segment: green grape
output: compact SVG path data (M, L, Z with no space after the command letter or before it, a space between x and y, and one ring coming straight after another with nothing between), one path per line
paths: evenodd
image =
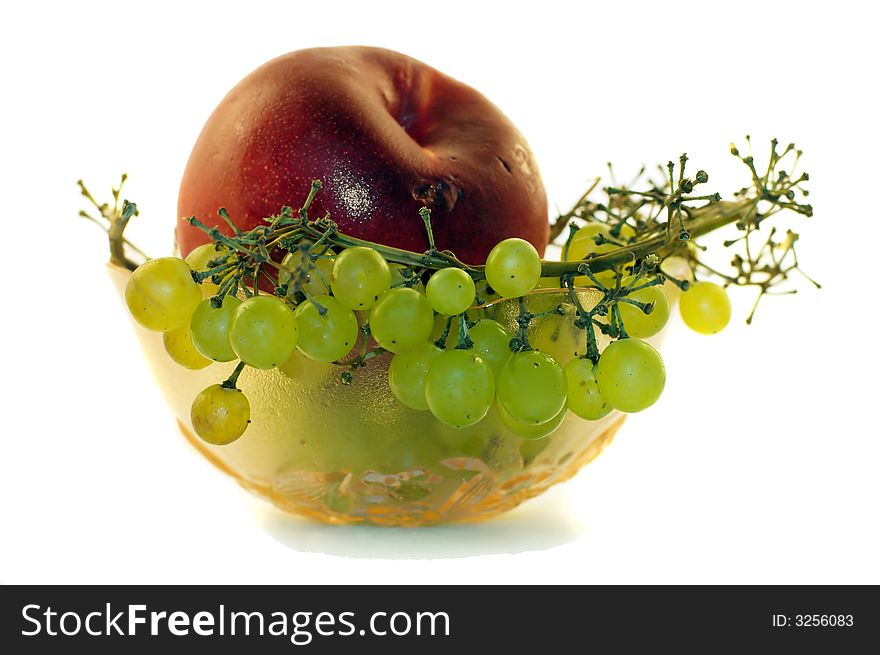
M629 336L644 339L658 334L667 322L670 314L670 303L661 285L654 285L633 292L625 297L643 303L654 303L653 310L648 315L638 307L623 301L618 301L617 306L621 316L625 330ZM651 278L641 278L635 283L636 287L644 285ZM634 278L630 277L621 280L621 286L628 286ZM610 316L606 319L610 322Z
M509 298L523 296L537 286L541 276L541 262L540 257L532 244L520 238L508 238L497 244L490 252L486 261L485 270L486 278L490 286L503 297Z
M229 250L224 246L212 242L197 247L186 256L185 260L192 270L196 272L204 272L208 270L208 265L210 261L219 259L228 254ZM201 285L204 297L209 297L215 295L220 287L212 282L210 278L202 280Z
M426 287L426 295L433 309L439 313L447 315L458 315L467 310L474 302L476 290L474 281L464 270L456 268L446 268L438 271L431 276Z
M443 351L431 362L425 381L425 395L428 406L435 417L451 427L462 428L475 424L485 416L494 400L495 392L495 383L491 369L474 350L453 349Z
M575 415L587 420L597 420L607 415L612 409L600 391L596 377L596 367L591 360L584 358L577 358L570 361L564 368L567 387L568 407Z
M217 362L227 362L238 358L230 343L230 328L235 311L241 303L240 299L227 294L223 299L221 307L216 309L212 304L210 299L203 300L196 308L191 319L190 326L193 342L197 350L204 356Z
M604 223L589 223L576 231L568 243L567 250L565 254L565 261L574 261L584 259L588 254L597 253L601 254L614 249L613 244L604 243L600 245L595 244L595 237L601 235L610 238L610 230Z
M533 300L544 299L551 301L544 305L537 302L530 312L547 311L558 306L561 310L561 314L551 314L531 323L528 336L530 344L534 350L549 354L563 366L573 358L584 353L586 349L586 336L584 330L575 326L575 321L577 317L577 309L569 302L559 302L559 298L554 295L549 294L545 296L536 296Z
M596 370L596 377L601 394L613 408L629 413L641 411L652 405L660 396L665 385L666 373L662 359L655 349L645 342L631 338L612 341L601 354Z
M297 345L298 329L296 317L292 309L282 300L274 296L260 295L246 299L234 310L229 335L233 350L244 363L257 369L270 369L287 361Z
M424 285L420 278L413 279L416 273L409 267L402 264L389 262L388 265L391 272L391 287L396 288L402 286L407 286L418 291L424 291ZM409 275L404 275L404 271L408 271Z
M559 413L566 403L566 386L563 368L554 358L545 353L532 350L512 354L498 377L498 401L511 416L522 422L530 424L539 424L549 421Z
M708 335L717 333L724 329L729 322L731 315L731 305L726 290L722 287L711 282L696 282L687 291L683 292L680 298L680 314L685 323L693 330L699 333Z
M353 311L345 307L335 298L327 295L318 295L313 298L313 302L308 300L300 304L295 312L299 334L297 348L308 357L321 362L330 363L343 358L355 345L360 330ZM315 303L320 305L327 311L322 315Z
M208 268L208 264L211 260L216 259L221 256L221 252L218 252L217 247L219 245L214 242L209 242L196 247L185 257L185 261L194 272L205 272Z
M376 251L371 248L358 246L346 249L336 258L332 271L331 287L334 295L342 304L350 309L357 310L369 309L390 286L391 272L385 259Z
M425 295L412 289L402 287L390 290L381 297L371 310L369 323L372 336L380 346L393 353L403 352L428 340L434 328L434 315L430 304Z
M165 332L163 335L163 343L166 351L173 361L186 368L193 370L201 369L209 365L211 361L202 355L195 347L192 340L189 326L185 325L175 330Z
M469 335L473 343L473 348L490 367L497 378L501 370L507 362L511 355L509 344L511 336L502 325L492 319L484 319L477 322L469 331Z
M242 436L250 420L250 405L244 394L238 388L227 388L219 384L214 384L201 391L194 400L191 410L191 421L196 434L207 443L214 445L227 445Z
M181 328L187 324L196 306L202 299L202 292L199 285L193 280L191 268L181 259L174 256L149 260L136 269L128 280L125 291L125 299L130 312L137 322L147 329L162 332Z
M389 366L388 375L389 385L394 396L405 406L415 410L427 410L428 406L425 396L425 379L431 363L443 351L432 343L425 342L405 352L398 354L393 357Z
M530 440L538 440L548 436L558 428L564 420L567 413L566 407L563 407L553 418L543 423L537 424L521 421L510 414L500 402L496 402L496 408L501 422L512 432L523 439Z
M614 250L619 247L611 243L595 244L595 236L601 235L610 238L610 228L603 223L590 223L576 231L565 252L565 261L576 261L584 259L590 255L600 255ZM607 286L613 286L616 274L612 269L594 274L597 280ZM595 284L587 275L575 277L574 282L576 286L595 286Z
M314 261L314 269L310 266L305 281L301 283L300 291L309 296L326 295L328 291L335 259L333 249L329 249ZM305 260L303 251L298 248L286 254L281 263L283 268L278 271L278 284L283 285L289 282L291 277L290 271L297 271L302 267ZM292 297L296 293L295 285L291 283L288 288L288 295Z

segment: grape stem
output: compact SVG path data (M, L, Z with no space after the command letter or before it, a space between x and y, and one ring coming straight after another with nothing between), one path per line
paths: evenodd
M280 228L267 247L283 239L323 239L338 248L369 247L380 253L388 261L414 267L435 270L451 267L463 268L474 280L485 279L485 265L467 265L446 251L429 251L422 254L372 242L340 233L332 226L330 236L317 227L317 223L307 223L288 228ZM560 277L568 273L586 274L588 270L595 274L642 258L650 254L657 254L662 258L681 251L683 245L677 234L672 236L661 234L586 260L565 262L542 260L542 277ZM688 224L688 231L691 237L704 235L726 225L742 220L754 211L757 199L748 198L726 203L715 203L690 211L692 217ZM267 259L247 246L206 225L193 216L187 221L193 226L203 230L213 239L243 254L253 257L257 262L280 268L279 264Z
M235 368L228 378L221 384L222 387L228 389L235 389L237 388L236 384L239 377L245 366L244 362L239 361Z
M429 252L435 252L436 248L430 218L431 212L430 208L423 207L418 211L424 223L427 234L429 246Z
M130 219L139 214L136 204L124 199L120 206L119 201L122 188L127 180L127 174L123 174L117 187L112 187L113 204L105 203L99 204L92 195L81 179L77 181L81 194L98 210L100 218L96 218L84 210L79 211L80 216L92 221L104 230L108 237L111 263L125 268L133 272L139 264L128 257L126 250L128 248L140 256L144 262L150 258L145 253L125 238L124 233Z
M524 297L518 298L518 309L517 324L518 328L516 334L509 342L509 347L512 352L520 352L532 350L528 337L527 330L533 316L527 310Z
M467 350L473 348L474 344L469 335L468 328L469 328L466 316L463 314L459 316L457 342L455 348Z
M445 326L442 332L438 338L435 342L435 344L438 348L443 349L446 347L446 342L448 338L451 328L453 317L449 316L446 319Z

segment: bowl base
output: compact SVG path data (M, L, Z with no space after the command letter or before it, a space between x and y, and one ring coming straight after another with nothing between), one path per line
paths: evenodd
M451 492L429 502L419 501L386 495L379 498L368 495L358 496L358 502L353 501L349 489L354 485L351 471L328 473L314 472L302 473L297 485L297 493L281 493L271 485L245 479L227 466L182 423L178 421L179 428L186 439L199 453L220 470L236 479L241 486L258 496L271 502L284 511L333 525L356 524L371 524L386 527L415 527L457 522L475 522L489 519L514 508L526 500L541 494L553 485L567 480L599 455L611 441L625 419L623 414L586 443L581 451L554 463L533 462L520 472L502 481L496 480L487 464L476 458L455 458L454 464L467 474ZM409 472L390 474L371 471L358 476L360 484L369 476L387 478L398 484Z

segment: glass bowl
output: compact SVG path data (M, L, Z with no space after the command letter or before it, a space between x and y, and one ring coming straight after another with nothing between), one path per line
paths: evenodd
M226 446L212 446L195 437L190 420L191 401L205 387L225 380L235 364L213 364L196 372L182 368L165 354L161 334L147 331L132 321L145 355L186 439L207 459L246 488L284 510L333 524L366 523L384 526L414 526L486 519L511 509L572 476L608 445L626 417L615 410L599 421L585 421L569 411L557 430L542 440L524 440L506 429L493 407L482 421L466 429L449 428L430 414L405 408L394 398L387 384L388 354L366 361L366 367L354 372L352 384L343 384L340 368L299 357L293 378L277 370L245 369L237 383L251 402L251 423L242 438ZM584 332L573 327L571 315L534 320L528 334L532 346L565 361L583 351ZM527 309L536 313L562 304L570 313L573 309L565 292L543 288L526 297ZM484 307L472 318L489 317L515 332L518 301L504 300ZM121 294L130 272L109 264L109 272ZM578 290L581 302L589 309L602 297L595 289Z

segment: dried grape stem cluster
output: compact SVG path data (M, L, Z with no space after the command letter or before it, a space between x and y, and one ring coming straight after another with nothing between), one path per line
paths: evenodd
M119 201L122 188L127 179L127 174L123 174L118 186L112 188L113 204L105 203L98 203L86 187L82 180L77 181L81 193L98 211L97 218L84 210L79 211L79 215L95 223L107 233L110 251L110 259L112 263L133 270L138 266L126 255L126 248L130 249L146 260L148 256L124 236L124 231L130 219L139 213L136 204L124 199L120 206Z
M782 238L774 225L763 239L760 229L766 219L786 210L808 217L812 216L812 206L805 201L809 193L802 185L809 180L809 174L796 172L802 153L793 143L781 149L777 140L772 139L766 168L762 174L757 171L753 154L742 155L737 147L731 144L731 153L749 169L751 184L734 193L734 200L724 201L719 194L692 195L694 188L708 181L708 174L700 169L692 179L685 176L687 155L680 156L678 168L671 160L665 167L658 167L663 179L660 184L647 180L648 190L631 189L644 177L644 167L629 185L605 187L606 200L601 201L590 199L599 182L598 178L571 210L559 216L552 225L550 238L557 239L569 228L568 243L579 226L597 222L608 227L611 239L597 235L596 244L611 243L619 247L585 262L593 273L643 261L653 270L649 257L656 257L658 263L673 255L685 259L695 277L708 275L717 278L726 286L757 287L759 293L746 323L751 322L760 299L765 295L774 295L773 289L796 271L816 286L821 286L800 270L795 245L799 237L792 229L786 229ZM710 265L699 256L704 247L695 244L693 239L733 223L741 235L723 242L726 249L738 245L741 250L733 254L728 272ZM565 275L569 263L545 267L545 275ZM628 240L620 238L625 225L633 229L635 234ZM751 139L747 135L746 140L751 151ZM796 293L795 289L781 293Z

